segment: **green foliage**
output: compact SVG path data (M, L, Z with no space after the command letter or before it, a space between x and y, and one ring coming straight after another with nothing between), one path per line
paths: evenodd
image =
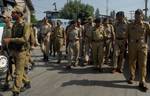
M70 0L71 1L64 5L64 6L61 11L60 16L61 18L70 19L75 19L79 18L83 19L89 17L89 16L93 16L94 9L93 6L87 4L83 4L79 1L81 0L72 0L74 1Z
M100 14L100 12L98 8L97 8L95 12L95 17L98 18L99 18Z
M31 23L34 23L32 24L37 23L37 21L36 16L32 14L31 17Z

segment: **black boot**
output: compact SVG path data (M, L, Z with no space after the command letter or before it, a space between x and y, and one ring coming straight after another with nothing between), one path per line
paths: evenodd
M139 83L139 87L141 91L146 92L147 92L148 88L146 84L144 83Z
M46 55L44 53L43 55L43 61L47 60L46 59Z
M11 85L7 84L4 84L3 89L3 91L7 91L11 88L8 87Z
M13 96L19 96L19 93L17 92L13 92Z
M26 91L26 90L31 88L31 86L30 82L26 82L22 88L19 90L22 92Z

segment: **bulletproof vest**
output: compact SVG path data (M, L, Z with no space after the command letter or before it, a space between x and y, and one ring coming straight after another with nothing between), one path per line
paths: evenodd
M23 37L24 33L24 28L25 24L23 23L19 24L21 23L14 25L12 31L12 38L19 38ZM13 48L14 49L19 51L22 50L22 49L25 44L23 43L12 42L11 45Z

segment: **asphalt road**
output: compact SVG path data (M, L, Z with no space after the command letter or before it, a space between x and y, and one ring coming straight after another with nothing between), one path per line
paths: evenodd
M137 86L138 86L138 82L137 81L132 85L127 84L126 80L128 77L128 69L127 65L125 65L124 72L123 74L118 73L114 74L110 73L110 67L106 65L104 65L104 72L102 73L97 72L92 69L93 66L79 67L74 68L71 70L65 70L64 66L68 62L64 59L62 63L57 65L56 60L57 62L56 57L51 56L48 63L43 62L42 60L42 56L41 51L37 47L33 52L33 60L35 61L36 65L35 69L34 70L29 72L29 75L31 79L31 82L32 88L20 94L20 96L150 96L150 89L149 91L145 93L139 90ZM4 92L0 91L0 96L11 96L11 92L10 91ZM149 88L150 88L150 84L148 83ZM2 80L1 83L3 83ZM138 76L137 79L138 81Z

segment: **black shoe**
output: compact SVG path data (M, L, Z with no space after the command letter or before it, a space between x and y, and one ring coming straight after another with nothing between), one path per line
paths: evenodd
M146 84L144 83L139 83L139 87L141 91L146 92L147 92L148 88Z
M69 70L71 69L71 66L66 66L66 69Z
M123 73L123 70L119 69L117 69L115 70L119 73Z
M30 89L31 87L31 86L30 82L26 82L24 85L24 86L26 89Z
M58 60L57 63L60 64L61 62L61 60Z
M133 84L135 82L131 79L127 80L128 84Z
M10 87L9 86L11 85L7 84L4 84L3 89L3 91L9 91Z
M28 83L25 83L23 87L21 87L20 92L22 92L26 91L26 90L31 88L31 86L30 82L26 82Z
M17 92L13 92L13 96L19 96L19 93Z
M100 68L97 70L101 73L103 73L105 71L101 68Z
M27 89L25 87L21 87L20 92L25 92Z

